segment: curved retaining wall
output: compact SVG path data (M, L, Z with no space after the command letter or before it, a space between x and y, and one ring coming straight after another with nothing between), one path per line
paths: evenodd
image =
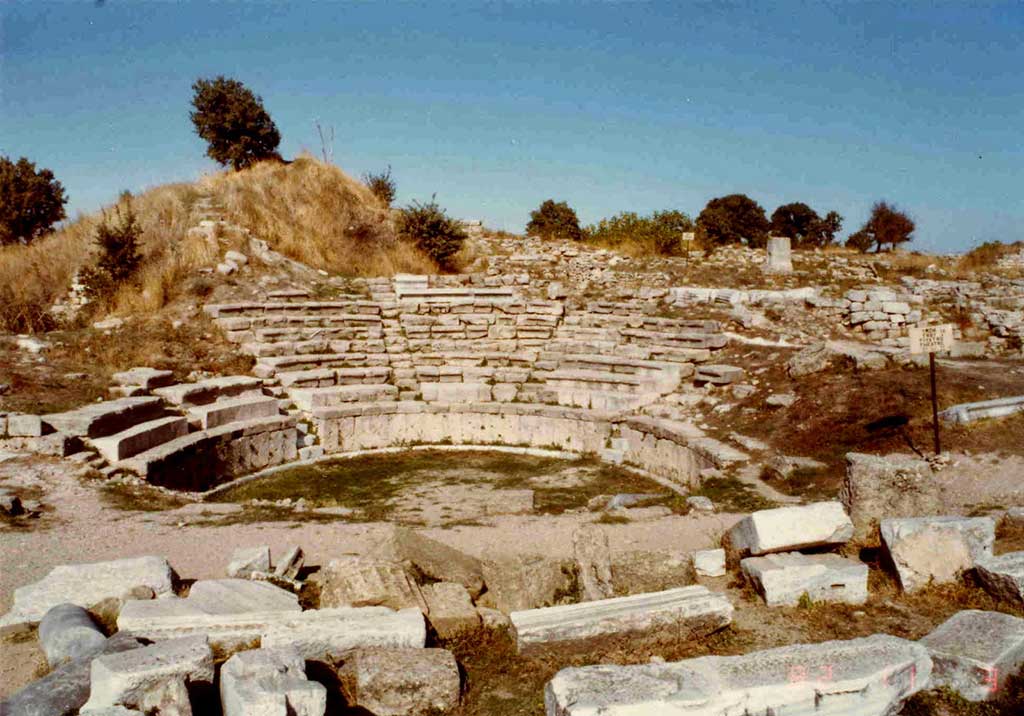
M702 468L722 466L745 456L716 441L703 437L684 424L646 418L626 418L596 411L554 406L510 403L431 404L418 401L398 401L319 409L311 413L325 453L345 453L407 445L516 446L595 454L634 466L684 487L695 486Z

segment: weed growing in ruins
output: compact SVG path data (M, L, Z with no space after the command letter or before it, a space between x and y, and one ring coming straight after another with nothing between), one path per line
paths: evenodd
M389 164L386 170L376 173L368 173L363 176L363 181L373 194L386 206L391 206L396 194L396 184L391 173L391 168Z
M95 242L98 249L98 258L95 266L82 269L81 280L90 299L108 299L118 287L133 277L141 262L142 258L138 251L142 231L135 215L130 194L125 192L114 210L113 217L105 214L95 233Z
M468 238L460 223L448 215L433 199L425 205L415 201L403 210L398 221L398 232L400 237L412 243L429 256L444 270L454 269L453 262L454 256L459 252L464 241Z

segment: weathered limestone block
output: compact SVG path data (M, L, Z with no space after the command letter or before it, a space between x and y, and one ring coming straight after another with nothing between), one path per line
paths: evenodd
M792 272L793 268L791 254L791 239L788 237L782 237L772 236L767 239L766 251L767 250L766 258L763 268L764 272L769 273L787 274Z
M52 669L64 662L99 652L107 639L84 608L75 604L65 603L51 608L42 618L38 631L39 641L46 655L47 662Z
M173 371L156 369L149 367L134 367L126 371L114 373L111 378L116 384L124 386L138 386L147 391L156 388L170 385L174 381Z
M954 581L961 572L971 568L979 561L991 557L995 534L995 521L989 517L969 518L944 516L933 517L889 519L881 521L880 531L884 552L895 570L901 587L904 591L913 592L925 586L930 582L943 583Z
M659 629L684 629L691 638L699 638L725 627L732 621L733 606L724 595L710 592L706 587L695 585L665 591L568 605L514 612L510 614L518 650L522 652L530 648L547 644L584 643L590 639L615 635L649 633Z
M613 555L611 565L612 583L614 587L614 596L622 596L662 591L693 584L696 579L689 556L683 552L630 551Z
M723 549L695 550L692 558L694 570L698 576L711 577L720 577L726 575L726 551Z
M145 420L157 417L162 409L161 401L158 397L144 396L126 398L89 404L77 409L63 413L46 415L43 420L55 429L68 435L93 438L113 434Z
M850 604L863 604L868 598L868 569L866 564L834 554L807 555L797 552L790 552L747 558L741 561L741 568L744 574L764 598L767 606L796 606L805 593L813 602L838 602Z
M546 716L721 716L725 714L782 714L826 716L887 716L898 712L903 701L928 686L933 664L924 645L886 635L876 635L861 639L789 646L737 656L708 656L671 663L628 666L606 665L562 669L545 687Z
M361 649L348 658L338 673L347 702L377 716L431 716L450 713L458 707L460 696L460 678L457 662L448 650L432 649Z
M254 572L270 572L271 566L270 547L265 545L253 547L245 547L237 549L233 552L227 569L227 575L232 578L250 578Z
M553 559L537 555L516 555L509 557L502 557L482 563L483 575L488 589L480 598L480 605L494 608L506 613L554 605L570 597L574 597L576 592L576 579L572 565Z
M612 582L612 569L608 535L599 525L584 525L573 532L574 555L576 560L582 599L586 601L591 601L610 598L614 593Z
M1024 603L1024 550L976 560L975 572L986 591L995 597L1011 603Z
M301 612L296 595L271 584L243 579L217 579L215 580L198 580L192 584L186 602L208 614L228 614L248 612ZM148 605L142 605L140 609L147 609Z
M749 554L755 556L776 552L792 551L812 547L840 545L849 540L853 532L853 525L840 503L833 501L814 503L809 505L785 507L754 512L736 524L727 535L728 547L740 555Z
M182 678L189 683L212 684L214 677L213 654L205 636L194 636L161 642L145 647L124 652L102 656L93 660L91 668L91 692L85 708L94 708L121 705L129 707L140 707L144 699L154 690L169 682Z
M188 425L185 417L171 416L144 422L109 436L94 439L91 444L108 461L114 463L150 449L165 442L184 436L188 431Z
M283 554L274 569L274 576L292 580L296 579L304 564L305 559L303 551L300 546L292 546Z
M422 611L413 608L394 611L381 606L360 608L318 609L291 616L278 617L261 629L261 647L266 648L292 647L306 660L336 660L349 650L366 647L410 648L422 649L426 642L426 626Z
M77 713L89 698L92 660L98 654L112 654L141 647L141 643L130 634L118 633L106 640L97 651L85 654L60 666L44 677L32 682L0 703L0 714L7 716L70 716Z
M480 617L464 585L452 582L438 582L422 586L422 591L428 610L429 621L440 638L449 639L477 630L480 626Z
M276 416L279 412L279 404L277 399L272 397L252 396L245 396L218 401L207 405L197 406L188 409L189 421L204 430L210 429L231 423Z
M918 642L927 648L933 662L932 686L947 686L971 701L982 701L996 698L1008 679L1019 672L1024 663L1024 619L997 612L967 610L958 612Z
M53 568L43 580L15 589L12 609L0 621L0 626L38 622L50 608L63 603L71 603L79 606L88 607L109 597L119 597L139 586L149 587L157 596L172 593L173 570L163 557L147 556L106 562L72 565L63 565Z
M221 667L219 687L223 716L323 716L326 710L326 690L323 685L306 679L305 662L295 651L287 649L256 649L235 654Z
M483 567L480 560L433 539L424 536L408 528L395 526L387 539L382 542L374 552L375 556L401 562L411 562L419 572L434 580L456 582L463 584L473 598L479 596L484 587Z
M427 611L419 587L405 569L401 563L353 555L346 555L329 562L318 576L320 584L320 607L351 607L384 606L394 609L413 607Z
M941 511L940 489L929 463L914 456L897 454L882 456L854 453L846 453L846 473L839 496L854 525L853 540L867 547L880 547L878 528L881 519L913 516L925 514L935 514Z

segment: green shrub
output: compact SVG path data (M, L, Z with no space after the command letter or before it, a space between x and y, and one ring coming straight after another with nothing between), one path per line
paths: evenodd
M710 248L729 244L742 243L752 247L762 247L766 244L769 225L764 209L757 202L743 194L735 194L710 200L697 219L697 226L703 242Z
M862 230L850 235L845 242L846 247L860 251L862 253L869 251L875 242L874 238L866 232Z
M55 223L65 218L64 206L66 199L64 188L49 169L36 170L34 163L22 156L16 163L7 157L0 155L0 246L9 244L28 243L49 232Z
M141 263L141 257L138 253L138 244L142 232L132 208L130 195L126 192L114 210L113 218L104 211L102 222L97 226L95 241L98 248L98 258L95 266L84 268L79 276L88 296L93 299L101 299L109 297L117 287L132 277Z
M823 219L808 205L801 201L780 206L772 213L770 229L775 235L787 237L791 239L795 247L825 247L835 242L835 234L841 229L843 218L838 212L829 211Z
M386 206L390 206L394 199L396 194L396 185L391 174L390 164L385 171L378 173L368 173L364 175L363 180L366 185L374 195L378 197Z
M586 240L611 248L622 248L629 245L636 253L667 255L675 255L680 252L682 233L693 231L694 225L692 219L684 213L674 210L653 212L651 216L640 216L633 212L624 212L586 228Z
M413 243L436 262L443 269L448 270L454 268L452 261L460 249L467 236L460 222L448 216L432 197L431 203L423 204L415 202L403 209L398 221L398 232L400 237Z
M194 93L192 103L194 110L190 114L196 133L208 143L207 156L225 166L229 165L237 171L264 159L280 159L277 150L281 137L275 124L263 106L262 99L237 80L219 76L213 79L197 79L192 87Z
M526 234L534 235L546 240L551 239L565 239L577 241L584 239L584 233L580 227L578 218L574 210L565 202L558 202L550 199L545 201L535 210L531 212L531 218L526 227Z

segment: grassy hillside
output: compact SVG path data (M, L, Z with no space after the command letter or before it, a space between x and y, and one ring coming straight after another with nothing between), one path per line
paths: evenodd
M141 254L145 257L135 279L120 289L105 306L96 306L88 318L98 318L105 314L154 313L183 295L200 294L209 287L200 285L198 269L215 265L225 250L233 248L245 251L244 239L227 234L214 243L186 232L197 221L192 208L199 197L208 196L222 209L228 221L243 227L287 256L332 273L354 276L390 275L396 272L436 272L434 263L410 244L396 240L388 209L364 186L338 168L303 155L290 163L266 162L240 172L226 172L208 176L193 184L170 184L148 190L132 199L142 230ZM93 237L102 212L76 218L56 232L28 246L0 247L0 331L29 332L51 329L50 306L65 293L75 272L94 261Z

